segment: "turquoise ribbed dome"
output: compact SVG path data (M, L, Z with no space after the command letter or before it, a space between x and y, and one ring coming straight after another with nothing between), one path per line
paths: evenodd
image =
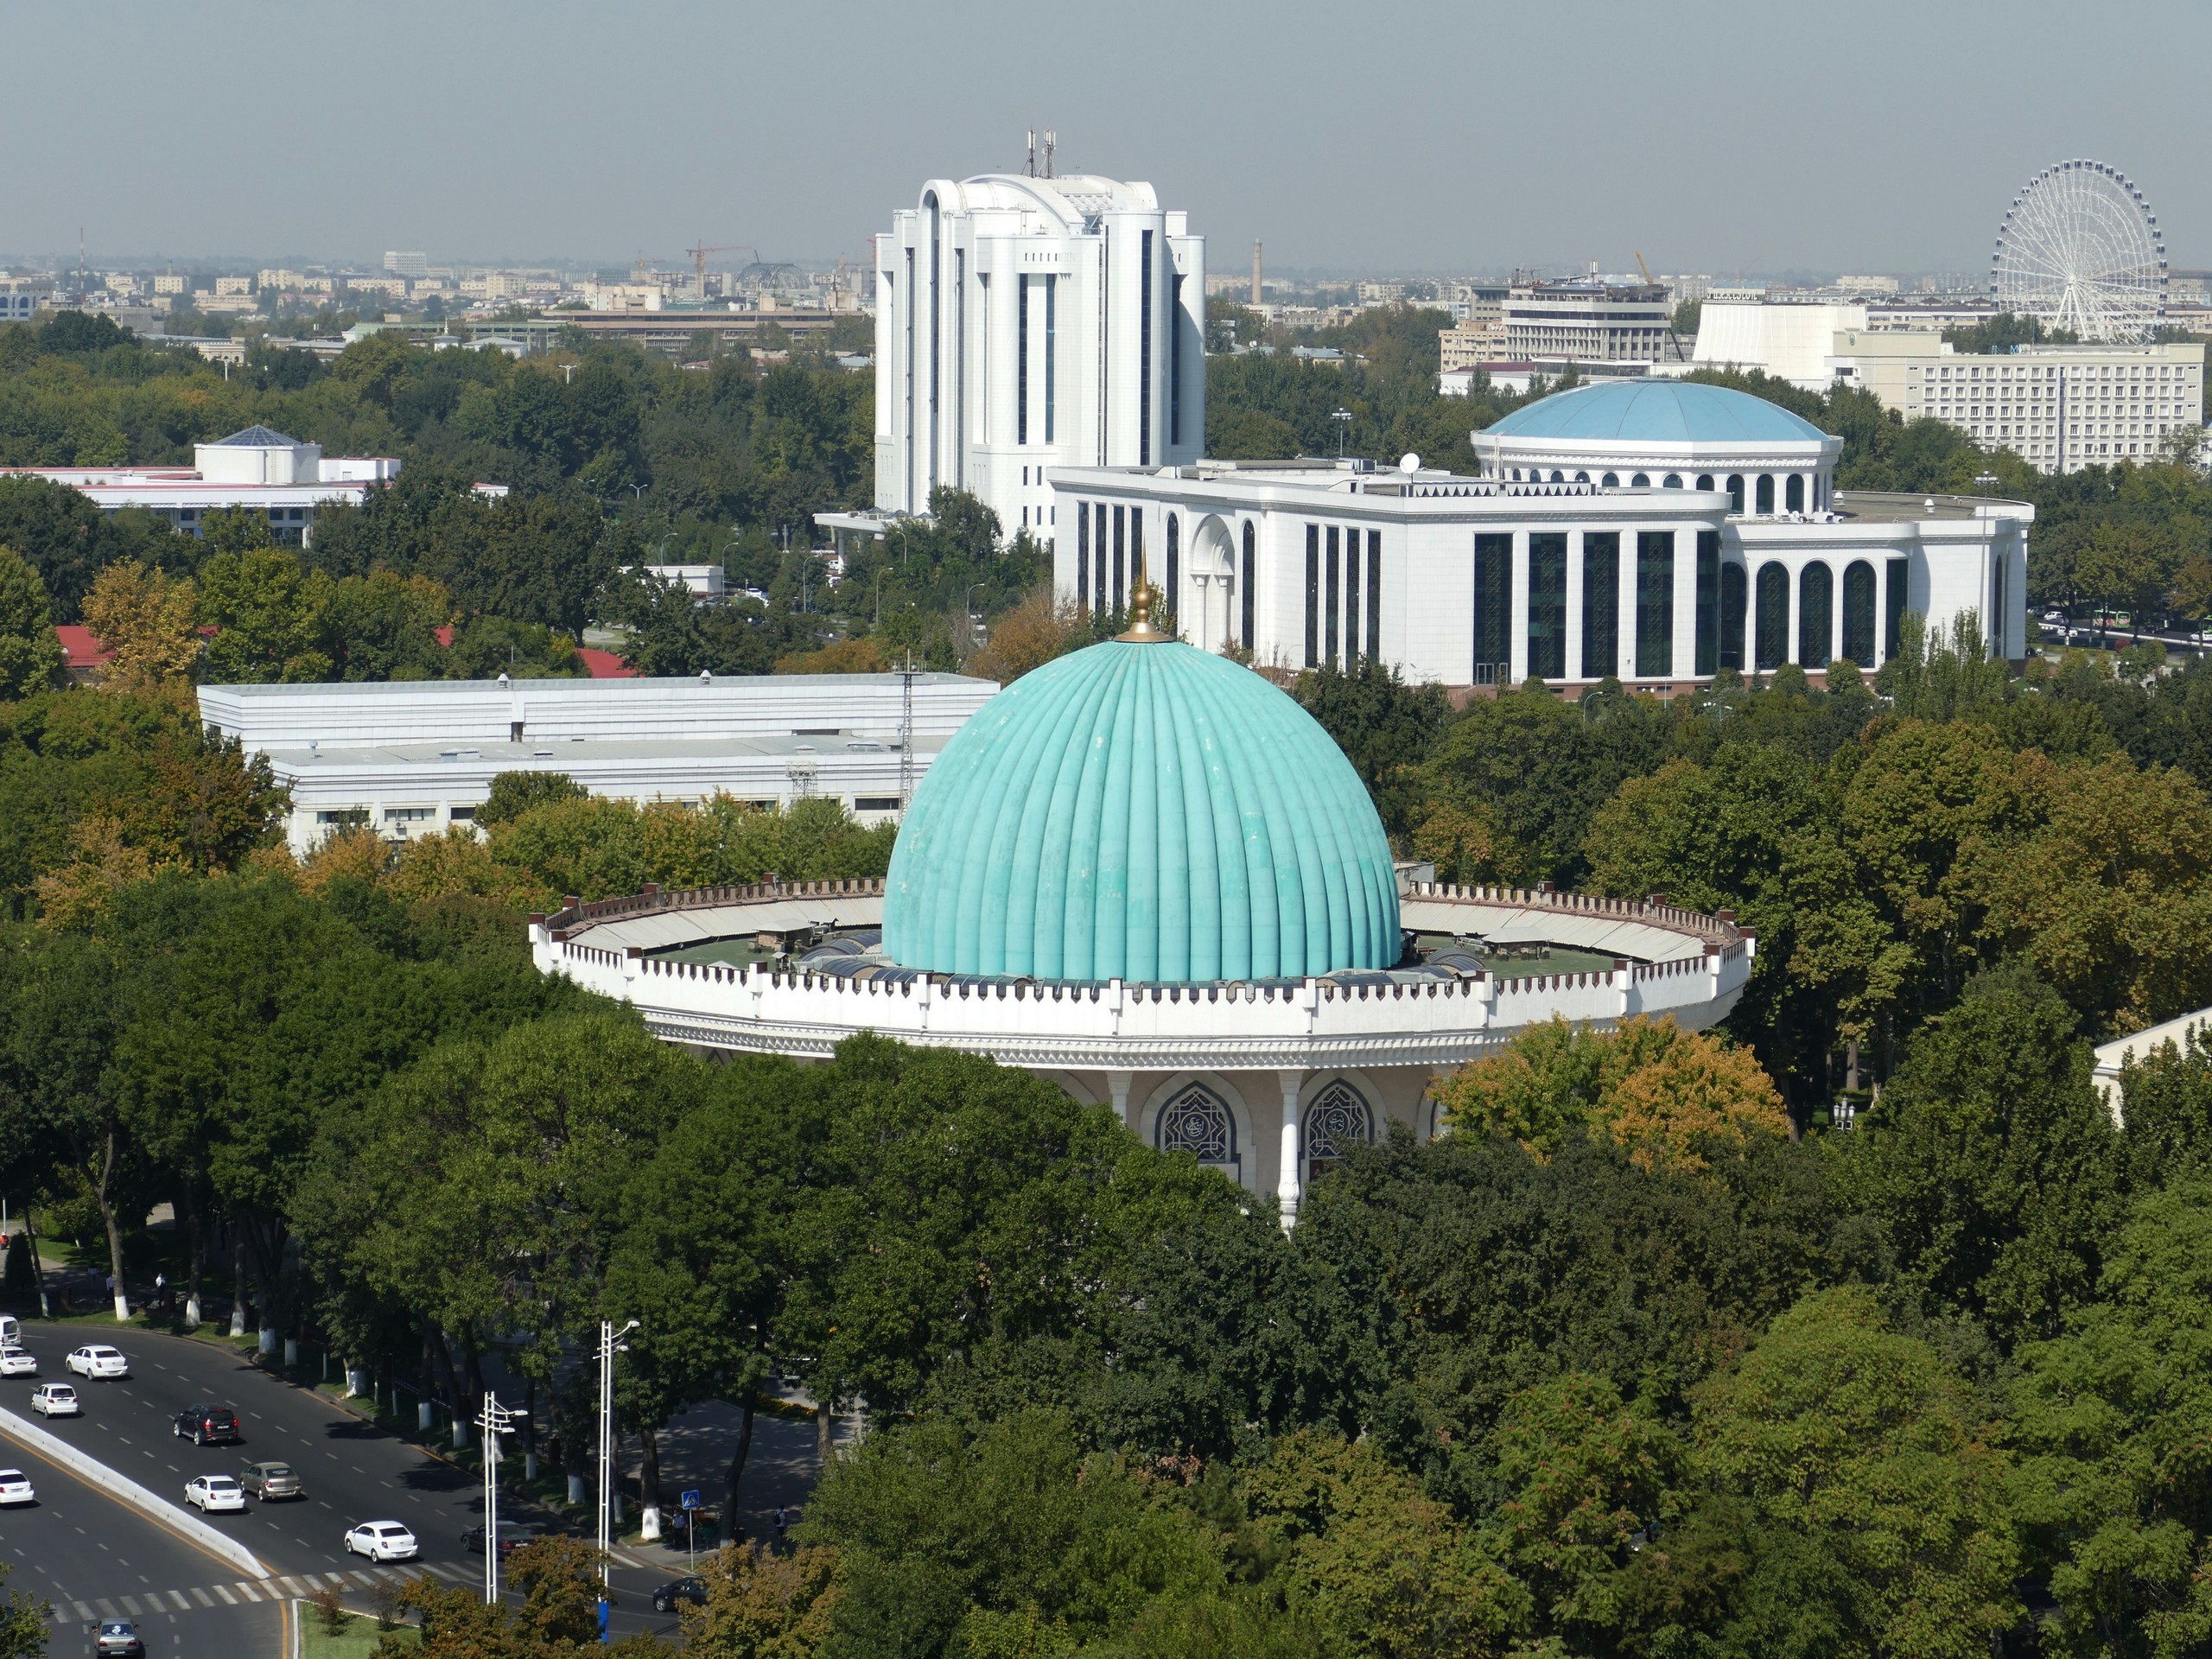
M950 973L1071 981L1183 982L1291 977L1394 965L1402 950L1391 849L1367 792L1336 742L1290 697L1249 669L1181 643L1113 641L1086 648L1031 672L999 694L950 741L917 790L891 861L884 914L884 954L901 966Z

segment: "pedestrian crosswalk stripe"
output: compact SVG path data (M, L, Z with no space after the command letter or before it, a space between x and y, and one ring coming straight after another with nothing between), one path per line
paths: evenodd
M112 1619L120 1616L113 1604L104 1599L98 1599L94 1605L99 1609L103 1617Z
M212 1608L215 1604L206 1590L194 1586L190 1593L197 1599L200 1605Z
M219 1585L213 1587L215 1595L226 1605L238 1605L238 1598L226 1586Z
M248 1602L257 1603L264 1599L253 1585L241 1580L235 1586Z
M179 1611L191 1611L192 1605L181 1592L173 1591L166 1592Z
M82 1620L89 1620L93 1616L92 1610L87 1604L81 1600L75 1600L73 1604L77 1618Z

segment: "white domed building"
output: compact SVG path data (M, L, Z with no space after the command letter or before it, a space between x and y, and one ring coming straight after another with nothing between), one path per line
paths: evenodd
M1263 665L1291 671L1370 658L1460 691L1535 679L1569 690L1612 677L1667 696L1694 689L1724 670L1759 674L1794 663L1818 677L1834 659L1875 670L1897 651L1908 613L1947 630L1970 618L1995 655L2025 661L2028 503L1965 497L1905 496L1838 490L1833 478L1843 442L1770 402L1728 388L1672 379L1598 383L1555 393L1471 435L1481 477L1330 460L1054 468L1055 582L1063 596L1095 610L1117 610L1140 556L1162 582L1177 632L1209 651L1245 651Z
M708 1056L758 1052L821 1059L858 1032L968 1051L1027 1068L1116 1115L1150 1145L1189 1152L1255 1193L1274 1193L1288 1225L1308 1180L1333 1157L1399 1123L1424 1138L1436 1132L1429 1083L1554 1016L1604 1027L1630 1014L1670 1015L1693 1029L1723 1019L1741 994L1757 944L1728 915L1702 916L1664 903L1443 887L1402 879L1365 788L1326 732L1264 676L1152 628L1141 614L1130 633L1050 663L1004 690L951 739L918 788L885 882L777 883L576 902L530 922L537 966L635 1006L657 1035Z

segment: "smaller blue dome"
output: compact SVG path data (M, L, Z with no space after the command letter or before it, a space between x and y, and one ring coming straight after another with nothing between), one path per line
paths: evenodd
M1740 391L1700 383L1666 379L1600 382L1560 391L1506 416L1478 437L1666 443L1701 442L1820 442L1830 435L1778 405Z

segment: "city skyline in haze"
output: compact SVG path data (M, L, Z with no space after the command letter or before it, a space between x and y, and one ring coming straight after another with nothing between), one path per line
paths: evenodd
M986 3L947 12L855 0L831 14L699 4L428 7L416 0L309 18L259 0L208 0L159 13L159 36L90 60L90 27L66 8L23 12L10 24L17 60L81 67L21 79L0 113L0 141L16 162L0 205L0 251L73 257L81 226L91 258L375 260L385 248L426 249L438 263L679 263L696 238L782 259L856 262L925 178L1019 169L1026 127L1057 129L1059 170L1147 180L1209 239L1214 270L1241 270L1256 237L1273 270L1446 272L1537 266L1711 272L1984 272L2004 209L2031 175L2067 156L2090 156L2129 175L2158 213L2174 267L2212 266L2212 179L2195 161L2195 65L2212 45L2212 10L2163 1L1916 7L1881 0L1845 14L1688 0L1665 12L1602 0L1576 9L1408 4L1352 11L1300 0L1177 8L1149 0L1081 15Z

